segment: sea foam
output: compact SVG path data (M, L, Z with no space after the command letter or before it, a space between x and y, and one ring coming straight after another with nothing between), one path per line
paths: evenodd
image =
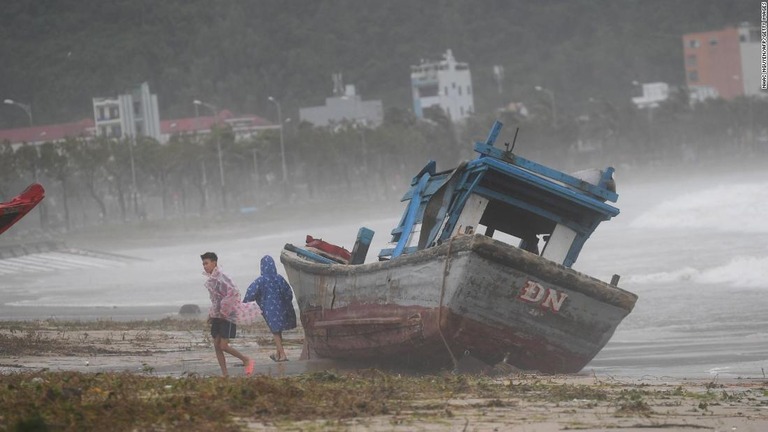
M726 264L702 270L691 267L685 267L676 270L629 276L625 282L642 285L653 284L685 283L713 285L714 284L723 285L724 284L742 288L768 288L768 257L737 256L733 258Z
M661 203L642 214L630 223L631 228L682 229L705 229L717 231L749 233L768 233L768 182L743 184L724 185L679 196Z

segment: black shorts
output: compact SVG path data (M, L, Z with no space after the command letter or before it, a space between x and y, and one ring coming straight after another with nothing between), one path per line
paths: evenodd
M212 318L211 325L211 335L213 338L220 337L223 339L232 339L236 337L236 324L220 318Z

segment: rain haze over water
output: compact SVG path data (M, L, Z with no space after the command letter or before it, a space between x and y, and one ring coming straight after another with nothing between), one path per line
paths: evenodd
M588 242L574 268L607 282L614 273L622 276L619 286L640 296L635 309L620 326L607 346L586 369L614 375L688 376L757 376L766 365L768 342L765 296L768 292L768 233L763 220L768 211L768 178L762 171L749 172L635 179L624 184L618 174L620 216L600 226ZM218 252L222 266L243 291L258 274L258 261L265 253L277 257L284 243L302 244L307 233L350 248L358 228L363 225L377 232L367 260L371 261L388 240L388 232L396 225L400 207L394 206L379 217L339 217L324 225L292 222L267 233L255 223L252 235L233 235L225 229L210 228L209 236L199 242L192 239L180 245L153 245L112 251L145 260L120 262L101 268L36 271L9 275L15 299L2 308L13 316L53 313L67 307L97 306L96 314L109 315L109 308L158 307L172 315L184 303L194 303L206 308L208 301L198 256L209 249Z

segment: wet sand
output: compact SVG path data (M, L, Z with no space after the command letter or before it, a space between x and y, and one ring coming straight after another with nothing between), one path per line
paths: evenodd
M549 431L570 430L597 431L617 429L624 431L678 431L701 430L724 431L768 431L768 379L756 377L725 381L652 377L626 378L603 375L587 370L575 375L555 376L521 372L505 365L494 368L479 368L467 359L459 373L485 381L484 387L447 392L442 398L408 401L407 409L385 415L359 416L332 420L271 418L262 416L240 419L243 428L249 430L472 430ZM211 377L221 376L203 318L189 319L167 319L160 321L8 321L0 322L0 379L17 374L80 372L85 374L118 372L161 377ZM321 359L299 360L303 339L300 328L284 334L288 362L275 363L268 358L275 349L271 336L263 324L242 326L232 345L256 360L255 375L283 379L326 370L335 374L360 373L362 367ZM231 379L243 379L244 369L237 359L227 356ZM432 375L431 383L454 379L455 372L446 371ZM400 376L401 372L386 371L394 377Z

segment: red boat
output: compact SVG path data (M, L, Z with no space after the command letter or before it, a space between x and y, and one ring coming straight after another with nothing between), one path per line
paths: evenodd
M35 183L28 187L20 194L7 202L0 203L0 235L8 229L35 207L38 203L42 201L45 195L45 191L42 185Z

